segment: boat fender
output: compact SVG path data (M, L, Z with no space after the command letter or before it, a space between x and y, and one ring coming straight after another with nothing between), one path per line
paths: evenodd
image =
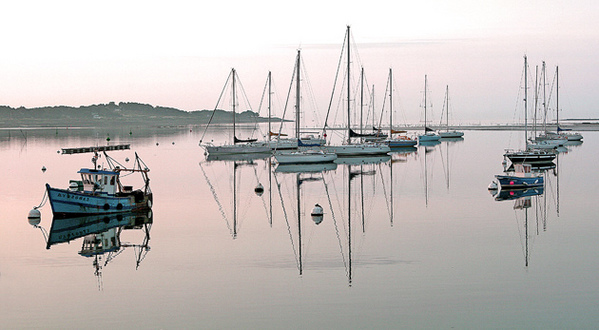
M118 203L116 207L117 210L122 210L123 209L123 205L120 203Z
M148 208L151 208L152 206L152 201L150 200L148 200L147 204Z
M28 214L28 218L29 224L35 227L36 226L40 224L41 220L41 213L37 208L33 208Z
M109 210L110 206L107 202L105 205L104 203L103 209L105 210Z

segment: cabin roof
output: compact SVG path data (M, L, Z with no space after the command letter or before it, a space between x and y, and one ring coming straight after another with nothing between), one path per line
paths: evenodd
M81 168L77 173L88 174L92 174L111 175L119 175L119 173L114 171L101 170L97 170L85 168Z

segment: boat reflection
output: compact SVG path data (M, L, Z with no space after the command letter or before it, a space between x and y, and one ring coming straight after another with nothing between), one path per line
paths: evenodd
M276 166L275 172L280 173L311 173L324 172L333 170L337 169L337 163L332 162L330 163L303 164L280 164Z
M454 143L462 142L464 141L464 137L441 137L439 141L441 142L445 142Z
M251 153L243 154L208 154L206 157L206 161L249 161L269 158L273 154L269 153Z
M149 242L150 238L150 231L153 220L151 211L144 212L128 212L115 214L62 218L54 218L46 242L46 249L50 249L54 244L69 243L83 237L81 248L78 254L84 257L93 258L94 273L98 278L98 285L102 290L102 269L112 260L127 248L134 248L136 257L136 270L150 250ZM121 234L126 230L138 230L144 233L141 242L137 244L122 241Z
M385 163L391 159L391 155L381 155L377 156L371 156L365 157L361 156L351 157L339 157L334 161L336 164L349 165L376 164L381 163Z
M517 189L501 190L492 192L495 200L498 201L513 200L525 197L540 195L544 194L544 187L534 187L536 188L521 189Z

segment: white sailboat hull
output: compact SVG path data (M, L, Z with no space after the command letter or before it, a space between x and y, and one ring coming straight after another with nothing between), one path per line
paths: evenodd
M306 151L284 152L276 153L274 156L276 160L279 164L309 164L322 163L333 162L337 157L336 153L322 151L318 150L308 150Z
M440 136L436 134L424 134L418 136L418 140L419 142L434 141L438 141L440 138Z
M439 132L439 136L442 138L450 138L463 137L464 133L460 131L448 131L444 132Z

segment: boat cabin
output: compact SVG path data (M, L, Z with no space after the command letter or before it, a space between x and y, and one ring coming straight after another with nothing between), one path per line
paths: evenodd
M119 182L119 172L104 170L85 169L81 169L78 173L80 173L83 185L83 190L86 192L97 192L104 193L110 195L116 194L118 188Z

